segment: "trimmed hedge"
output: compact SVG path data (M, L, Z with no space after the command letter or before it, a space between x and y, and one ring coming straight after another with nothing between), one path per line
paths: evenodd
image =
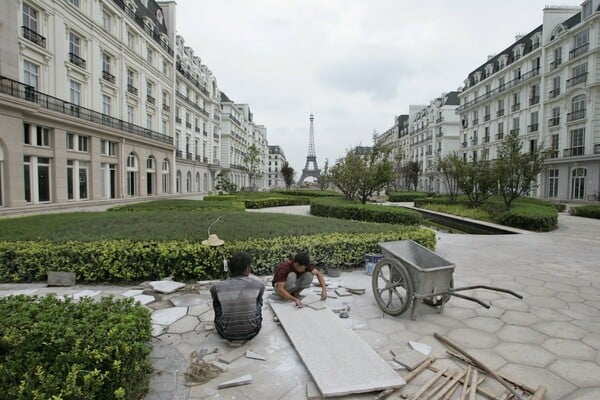
M503 225L524 229L535 231L546 232L556 229L558 221L558 214L556 209L551 207L528 205L521 205L518 207L514 207L502 214L497 218L497 222Z
M306 197L341 197L342 195L341 193L331 190L323 190L325 191L317 190L272 190L271 193L275 193L285 195L297 196Z
M578 216L590 218L600 219L600 206L596 205L587 205L585 206L581 206L571 207L569 210L569 214L574 216Z
M237 200L233 195L231 199L228 198L224 199L220 198L207 201L195 200L182 200L178 199L172 200L162 200L137 203L122 205L110 208L108 211L204 211L209 209L212 210L244 210L244 203Z
M430 197L430 194L426 192L410 191L400 191L396 192L388 192L388 201L393 202L408 202L413 201L417 199Z
M419 227L402 227L393 231L361 234L351 233L338 233L264 239L253 239L237 242L228 242L223 246L215 247L184 241L156 242L137 242L122 240L109 240L90 243L74 241L64 243L40 242L0 242L0 282L26 282L46 280L48 271L62 271L75 272L78 282L98 283L105 282L135 282L160 279L169 275L179 281L217 279L224 277L223 260L230 257L234 251L246 251L253 255L253 272L258 275L271 274L274 267L285 258L293 256L297 251L308 250L315 265L347 267L360 265L365 254L378 251L377 242L395 240L412 239L431 249L435 248L435 235L433 231Z
M43 400L117 399L134 400L142 398L147 389L152 367L149 361L151 350L151 319L149 311L140 305L134 305L132 299L121 299L103 298L97 301L87 297L75 302L69 298L60 299L52 295L42 297L21 295L0 298L0 376L1 398Z
M244 200L245 208L248 209L257 209L262 208L283 206L300 205L306 205L310 204L310 198L306 197L273 197L269 198L253 199L248 199Z
M400 207L364 204L338 199L333 199L322 198L311 200L310 213L315 216L327 217L352 220L407 225L417 225L423 223L423 218L420 213Z

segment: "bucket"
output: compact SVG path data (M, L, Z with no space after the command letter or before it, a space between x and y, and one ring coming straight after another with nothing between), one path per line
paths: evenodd
M367 275L372 275L372 273L377 263L383 258L382 254L373 253L369 253L365 255L365 271Z

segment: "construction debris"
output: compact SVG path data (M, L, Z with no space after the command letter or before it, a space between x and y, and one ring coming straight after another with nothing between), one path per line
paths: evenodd
M266 361L266 358L263 356L257 353L250 351L246 351L245 357L247 358L259 360L264 361Z
M221 389L233 387L245 385L252 383L252 376L250 375L244 375L242 376L237 378L229 381L218 384L218 389Z
M201 385L218 376L221 371L218 367L211 363L206 363L203 357L208 354L207 349L203 349L199 352L195 351L191 353L191 362L185 373L187 380L185 384L187 386Z
M246 351L248 350L240 347L227 353L223 355L219 356L219 361L220 361L226 364L230 364L240 358L246 355Z
M405 366L409 371L411 371L418 367L427 357L421 353L413 350L400 354L394 356L394 361L400 364Z

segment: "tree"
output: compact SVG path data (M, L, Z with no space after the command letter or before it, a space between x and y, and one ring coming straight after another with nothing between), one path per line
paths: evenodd
M495 171L491 162L482 160L484 161L479 161L467 162L461 161L457 166L459 167L458 174L458 187L467 197L473 206L478 206L492 195L497 183Z
M394 180L393 165L388 159L390 151L388 147L380 145L376 145L366 151L359 151L359 148L350 150L343 158L337 160L335 165L331 169L331 181L344 195L348 199L358 199L364 204L372 194L382 189L387 185Z
M217 180L215 188L220 192L233 193L237 191L237 186L233 183L221 172L217 175Z
M248 172L249 179L249 183L252 188L256 187L256 177L263 175L261 169L261 164L260 151L255 144L252 144L247 150L246 154L244 155L243 160Z
M325 190L326 190L329 185L331 179L329 166L328 159L326 159L326 160L322 169L321 169L319 178L317 180L317 184L320 190L324 191Z
M294 169L291 167L287 161L285 161L282 166L280 171L287 189L289 190L294 181L294 177L295 173Z
M499 193L502 197L507 208L510 208L513 201L527 194L535 187L537 176L542 172L545 159L548 153L537 148L525 153L521 152L523 144L516 133L511 133L504 140L498 150L498 156L495 162Z
M445 184L446 190L451 201L455 201L458 197L459 189L458 183L462 165L462 161L459 155L455 152L440 158L439 156L436 163L436 170L440 173Z
M414 161L409 161L402 169L402 175L407 186L409 190L413 187L415 191L418 184L418 179L420 172L420 168L418 162Z

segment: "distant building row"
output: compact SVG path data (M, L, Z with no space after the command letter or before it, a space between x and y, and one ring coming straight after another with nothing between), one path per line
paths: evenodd
M175 35L176 3L150 0L27 0L6 2L0 27L0 156L0 206L8 208L135 197L158 196L177 193L206 193L214 190L218 173L241 188L250 186L244 160L248 148L253 145L259 149L262 175L253 184L259 190L277 186L281 179L267 174L270 154L266 127L255 123L248 104L236 104L219 90L216 78L179 36ZM285 160L284 152L279 148L279 158Z
M499 144L508 133L516 133L524 140L523 152L541 148L551 150L536 193L536 197L559 200L584 200L589 195L599 191L600 179L600 0L587 0L578 7L563 7L549 6L544 9L542 24L527 34L518 36L512 45L493 56L469 74L461 91L448 93L432 101L429 106L410 106L409 114L397 117L394 126L378 137L379 141L394 143L396 149L405 155L405 161L417 161L421 172L418 189L445 192L442 181L435 171L435 156L455 151L468 161L496 159Z

